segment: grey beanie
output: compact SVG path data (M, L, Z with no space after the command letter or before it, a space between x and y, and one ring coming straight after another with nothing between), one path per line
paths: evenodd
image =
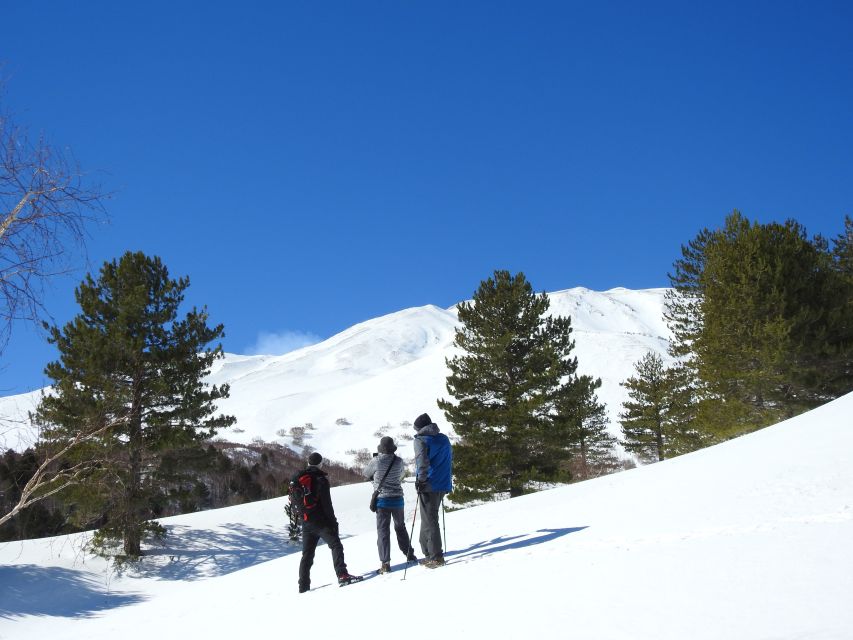
M317 452L313 452L308 458L308 464L312 466L320 466L323 461L322 455Z
M380 442L376 450L380 453L394 453L397 448L392 438L387 436L381 438Z

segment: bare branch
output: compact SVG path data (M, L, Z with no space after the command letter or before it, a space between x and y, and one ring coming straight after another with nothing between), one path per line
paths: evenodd
M107 197L98 185L90 185L69 152L52 147L41 137L34 144L0 107L0 353L8 341L14 322L18 320L37 322L48 316L44 306L45 285L51 278L70 271L75 265L75 259L85 248L85 229L88 222L104 219L103 201Z
M0 526L28 507L65 489L84 480L89 473L99 466L102 461L98 459L91 459L66 468L57 468L58 464L76 447L95 440L122 422L124 417L99 424L89 429L82 429L71 439L63 443L58 449L47 455L23 488L19 500L7 513L0 516Z

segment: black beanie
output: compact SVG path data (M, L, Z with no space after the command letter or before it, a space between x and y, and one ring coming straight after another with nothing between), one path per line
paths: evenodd
M414 423L414 428L419 429L424 427L432 423L432 421L427 413L424 413L417 417Z
M377 451L380 453L394 453L397 448L392 438L387 436L381 438Z
M317 452L313 452L308 458L308 464L312 466L318 466L322 463L323 459L322 455Z

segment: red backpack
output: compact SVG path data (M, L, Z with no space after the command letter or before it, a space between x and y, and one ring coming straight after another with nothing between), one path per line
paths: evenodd
M319 489L315 485L315 479L312 474L305 472L290 482L289 493L290 503L301 520L308 521L310 515L317 507L319 503Z

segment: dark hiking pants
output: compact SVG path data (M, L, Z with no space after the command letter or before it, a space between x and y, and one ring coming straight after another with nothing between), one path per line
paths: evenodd
M408 557L411 551L413 551L405 525L403 508L387 509L389 508L378 508L376 513L377 535L377 544L380 562L383 563L390 562L390 526L392 518L398 546L403 553Z
M420 504L421 526L419 540L424 557L428 559L438 559L443 558L441 530L439 524L439 511L445 492L421 492L419 496Z
M302 556L299 568L299 586L303 589L310 589L310 571L313 564L317 543L322 539L331 550L333 563L336 576L347 575L347 569L344 559L344 551L336 527L332 525L303 522L302 539Z

